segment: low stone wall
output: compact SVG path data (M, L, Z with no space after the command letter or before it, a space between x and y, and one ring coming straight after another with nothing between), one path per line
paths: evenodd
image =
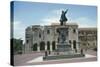
M64 59L67 58L65 59L71 58L84 57L86 55L82 54L74 54L72 55L61 55L51 56L47 56L43 57L43 60L55 60L60 59Z

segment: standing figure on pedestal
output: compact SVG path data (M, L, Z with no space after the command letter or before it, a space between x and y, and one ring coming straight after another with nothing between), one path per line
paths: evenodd
M58 34L59 32L58 43L62 43L66 42L66 37L68 34L67 33L69 32L65 31L68 29L64 28L66 29L63 28L61 29L57 29Z
M62 13L60 19L60 23L61 21L60 25L64 25L65 22L69 20L66 18L66 14L68 10L68 9L65 11L62 10Z

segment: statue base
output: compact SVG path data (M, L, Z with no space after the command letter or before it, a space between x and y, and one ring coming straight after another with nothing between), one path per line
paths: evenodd
M63 26L60 27L62 28L58 28L57 31L59 34L57 45L57 49L53 52L50 53L52 54L48 54L48 55L43 57L43 60L51 60L62 59L75 58L79 57L83 57L86 56L82 53L78 53L78 51L76 54L75 50L72 50L71 48L71 44L68 43L68 28L66 28Z
M55 55L47 56L43 57L43 60L53 60L66 59L73 58L84 57L86 55L82 54L71 54L69 55Z

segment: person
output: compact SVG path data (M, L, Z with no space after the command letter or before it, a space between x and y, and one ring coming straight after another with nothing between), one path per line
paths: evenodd
M81 54L83 54L83 49L81 49Z
M48 56L47 51L45 51L45 56Z
M66 18L66 14L68 10L68 9L65 11L62 10L62 13L60 19L61 25L65 24L63 23L69 20Z

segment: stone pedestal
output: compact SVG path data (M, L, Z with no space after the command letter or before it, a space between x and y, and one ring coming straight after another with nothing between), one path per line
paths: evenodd
M55 51L55 54L50 53L52 54L44 57L43 58L44 60L48 60L59 59L72 58L81 57L86 56L81 52L82 53L77 53L73 50L72 49L71 44L69 44L68 33L68 27L67 29L64 25L62 26L58 28L57 27L58 39L57 43L56 47L57 47Z
M62 28L58 28L57 31L59 35L58 34L58 38L57 48L56 52L58 52L60 55L65 54L70 54L70 52L72 52L71 44L68 43L68 28L67 28L63 26L60 27Z

